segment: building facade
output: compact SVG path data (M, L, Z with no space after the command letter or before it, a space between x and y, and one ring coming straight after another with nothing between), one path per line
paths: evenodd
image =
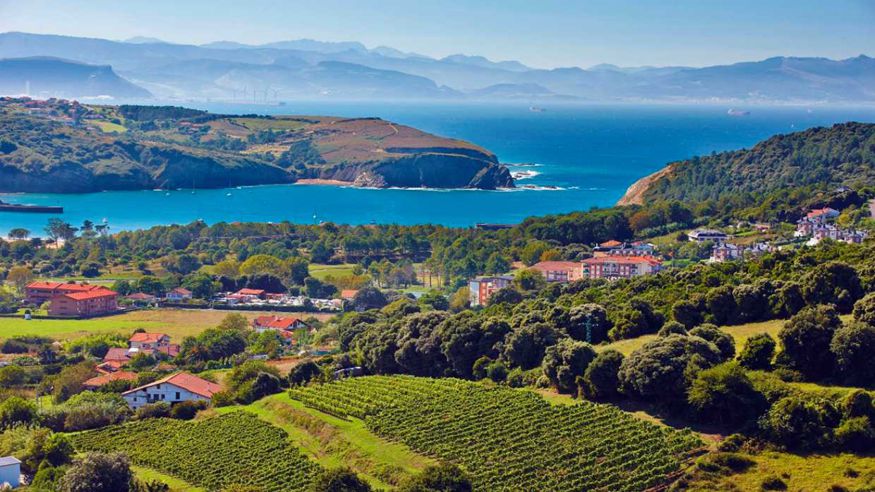
M49 306L48 313L53 316L72 317L90 317L109 313L118 310L118 294L108 289L102 288L91 291L62 294L51 298Z
M587 278L595 279L599 278L612 280L616 279L627 278L655 273L661 270L662 261L654 257L617 255L615 256L605 256L589 258L583 261Z
M561 282L565 283L580 280L584 278L584 267L581 262L563 261L542 261L530 267L542 273L548 282Z
M487 304L489 299L493 293L501 289L512 285L513 277L509 276L485 276L478 277L469 281L469 299L471 306L483 306Z
M133 410L145 405L160 402L171 404L187 401L205 401L209 403L215 393L221 391L221 386L183 371L123 393L121 395Z

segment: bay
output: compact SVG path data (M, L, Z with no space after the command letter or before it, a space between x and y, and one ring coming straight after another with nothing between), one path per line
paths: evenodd
M531 176L517 181L519 189L500 191L460 190L379 190L329 186L275 185L212 190L131 191L82 194L0 194L6 202L64 206L65 212L57 217L78 226L84 220L108 223L113 231L203 220L208 223L242 221L313 223L324 221L351 224L386 223L409 224L436 223L452 226L469 226L479 222L516 223L530 216L567 212L614 204L635 180L657 170L669 162L720 151L748 147L772 135L848 121L875 122L875 108L837 107L738 107L751 113L746 116L729 116L726 105L615 105L585 104L543 105L543 111L532 111L527 104L467 103L461 104L361 102L340 103L311 101L272 106L190 103L183 104L219 113L303 114L354 117L376 116L445 136L471 141L492 151L515 172L525 172ZM0 236L15 227L23 227L40 236L51 215L2 212L0 216Z

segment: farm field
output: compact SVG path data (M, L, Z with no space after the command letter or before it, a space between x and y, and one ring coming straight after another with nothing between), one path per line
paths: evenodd
M373 376L290 390L290 395L310 407L338 417L363 419L369 430L388 439L404 443L418 453L457 463L471 473L476 490L516 489L521 490L602 490L631 491L645 490L663 483L669 474L680 469L691 453L704 446L697 436L688 431L678 431L642 421L611 406L586 402L570 405L553 405L534 392L497 387L455 379L433 379L402 376Z
M353 274L354 264L349 264L329 265L323 264L309 264L309 275L321 281L326 279L326 277L331 276L335 278L340 278L350 276Z
M182 480L167 474L161 473L152 469L138 466L131 466L136 477L145 482L154 481L159 481L167 484L169 488L169 492L206 492L206 489L193 486Z
M233 485L254 486L266 492L279 492L306 490L320 467L308 459L293 445L288 442L286 432L248 413L236 412L231 414L189 422L167 419L153 419L112 426L71 436L77 452L96 451L109 452L124 451L136 465L179 478L188 484L210 490L217 490Z
M217 326L231 311L213 310L155 309L135 311L113 316L83 320L52 320L36 319L27 321L22 318L0 318L0 339L22 335L40 335L62 340L73 339L95 333L115 333L128 334L136 328L143 328L149 330L159 330L169 335L176 340L199 333L208 328ZM281 313L240 311L250 320L258 316L275 314L280 315L306 317L313 316L321 320L329 319L333 314L317 313Z
M757 454L743 454L757 463L746 471L715 479L692 481L688 490L692 492L766 490L762 486L764 479L775 477L780 478L787 486L782 490L797 491L844 490L871 490L875 483L875 457L858 456L849 454L821 455L801 455L770 451Z
M218 408L216 412L223 414L242 411L252 413L287 432L291 441L309 457L322 466L328 468L348 466L365 479L375 488L383 489L397 485L405 478L420 471L435 460L415 453L401 443L389 441L372 434L361 419L343 419L306 407L302 402L291 399L288 394L282 393L265 398L250 405Z

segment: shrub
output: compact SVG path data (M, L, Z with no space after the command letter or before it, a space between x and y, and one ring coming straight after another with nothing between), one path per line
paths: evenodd
M840 449L844 451L864 452L872 449L875 439L875 432L868 417L863 416L845 419L835 431L835 440Z
M698 337L671 335L649 342L634 352L622 362L618 375L623 393L633 396L661 400L674 400L684 398L688 387L688 376L696 370L714 366L722 361L722 355L715 345Z
M822 306L807 307L791 318L784 326L778 334L782 344L783 356L793 369L800 371L808 378L819 378L829 375L833 367L834 357L830 350L830 344L834 334L841 325L841 321L835 309L831 306Z
M624 359L624 356L619 352L615 350L608 350L599 353L586 370L584 374L584 390L587 396L594 399L608 399L616 397L619 393L619 380L618 373Z
M700 372L692 383L688 396L688 402L699 418L708 421L716 421L724 424L737 425L755 421L767 407L767 403L762 395L755 390L751 381L743 369L736 362L729 362Z
M780 491L787 490L787 484L780 478L773 475L768 477L764 478L761 484L761 489L765 491Z
M666 337L673 334L682 335L688 335L687 329L684 325L677 321L670 321L665 323L662 328L658 331L657 336L662 337Z
M0 430L5 430L17 425L25 425L33 423L37 420L37 408L35 403L17 396L13 396L8 398L0 404Z
M775 340L767 333L761 333L748 338L741 353L739 354L738 361L741 366L751 370L769 370L772 365L772 360L774 356L776 344Z
M689 331L689 335L701 338L714 344L720 352L723 360L730 360L734 358L735 354L735 342L733 337L712 324L703 324Z
M154 418L163 418L170 417L171 408L169 404L165 402L158 402L156 403L144 405L136 410L135 417L139 420Z
M133 480L133 476L128 459L123 454L106 454L90 453L69 468L60 482L60 491L65 492L117 492L129 490Z
M589 344L567 338L546 349L542 364L543 373L560 392L567 393L575 393L577 388L577 378L584 376L585 371L596 356L596 352Z
M607 340L608 333L612 326L605 308L598 304L590 303L571 308L569 315L569 323L566 331L571 338L593 344L597 344Z
M855 320L875 327L875 293L870 293L855 303L853 310L853 316ZM4 353L6 353L4 347Z
M804 275L800 280L803 296L809 305L822 304L834 304L840 313L850 313L856 301L862 297L863 291L857 272L853 267L841 262L828 262L817 266Z
M809 398L790 396L777 401L760 421L760 426L770 439L791 449L805 451L818 449L830 444L832 437L832 427L836 418L836 412L830 408L828 403L815 401Z
M184 401L174 404L171 408L169 417L180 420L191 420L196 416L199 411L207 409L207 401L195 401Z
M433 465L426 468L419 474L411 478L399 487L399 492L471 492L473 488L470 477L462 470L457 465L443 463L439 465Z
M875 357L872 356L875 351L875 326L855 321L846 326L837 328L830 344L830 349L835 358L835 365L838 375L847 383L853 385L871 385L875 380Z
M321 376L322 372L321 368L313 361L307 361L292 368L289 373L288 378L289 384L292 386L300 386L308 383L315 378Z
M372 490L369 484L360 478L349 468L339 468L324 471L317 476L310 488L310 492L369 492Z

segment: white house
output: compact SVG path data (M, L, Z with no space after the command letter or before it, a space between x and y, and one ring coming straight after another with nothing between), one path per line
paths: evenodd
M21 473L20 466L21 462L16 458L12 456L5 457L0 457L0 489L8 484L12 488L17 488L20 484L20 477Z
M688 233L688 237L690 241L698 242L711 241L721 243L728 239L728 235L720 231L709 229L697 229Z
M122 393L123 397L132 409L136 409L147 404L162 402L172 404L187 401L202 401L211 402L212 396L223 388L219 385L185 372L180 372L156 381Z
M178 302L192 299L193 294L190 290L180 287L178 287L173 289L166 294L166 300L173 302Z

